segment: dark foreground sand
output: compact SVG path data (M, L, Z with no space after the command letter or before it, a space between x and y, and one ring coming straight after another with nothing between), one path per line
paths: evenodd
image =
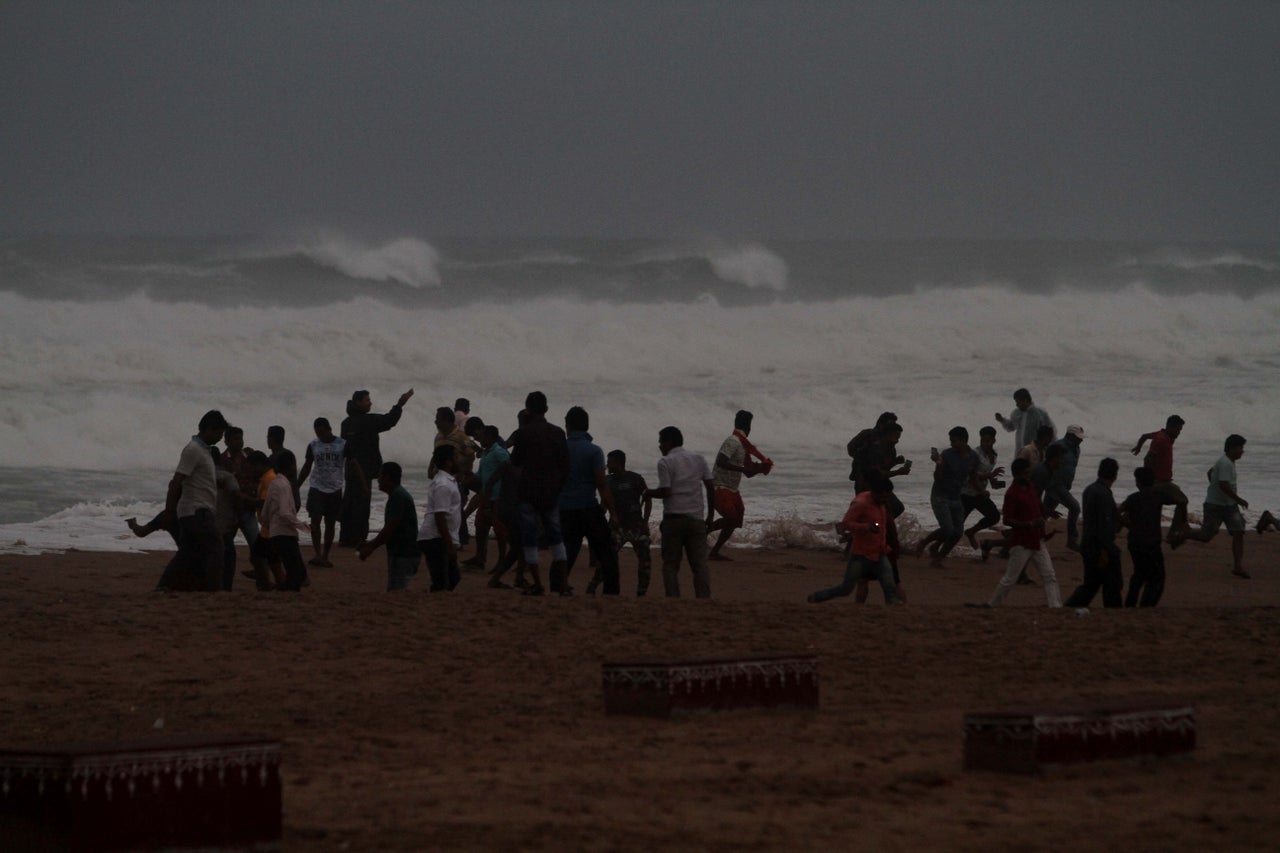
M865 608L846 599L815 607L803 596L840 578L843 567L834 552L734 551L735 563L713 565L714 601L633 599L634 562L623 552L624 598L531 599L486 588L470 573L453 595L427 595L423 573L408 594L387 596L381 557L362 564L347 550L301 594L257 593L241 577L233 594L152 594L167 556L82 553L0 558L0 617L6 636L0 669L0 743L6 746L150 735L160 719L166 733L251 732L284 740L284 850L386 850L510 848L988 849L1275 849L1280 842L1280 536L1248 533L1246 559L1254 580L1231 578L1227 537L1205 546L1187 545L1173 556L1165 602L1152 611L1048 611L1039 587L1018 587L1004 609L976 612L960 604L988 596L1002 567L955 558L945 571L904 559L910 606L886 610L876 589ZM1198 707L1200 746L1191 758L1094 764L1031 778L961 770L962 713L1007 704L1105 702L1136 696L1191 702ZM712 656L751 651L804 651L820 658L821 711L745 711L666 721L603 714L600 663L649 656ZM1053 549L1065 597L1081 576L1079 558Z

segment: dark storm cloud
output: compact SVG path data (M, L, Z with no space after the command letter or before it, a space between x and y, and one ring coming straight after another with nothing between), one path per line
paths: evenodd
M0 231L242 232L319 226L432 235L1033 236L1273 238L1280 230L1280 50L1280 5L1269 3L377 3L0 3Z

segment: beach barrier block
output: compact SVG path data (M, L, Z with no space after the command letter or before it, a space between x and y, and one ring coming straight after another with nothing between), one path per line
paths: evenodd
M964 767L968 770L990 770L1019 773L1035 773L1054 766L1101 760L1181 754L1195 750L1197 730L1194 707L1183 704L1153 703L1122 703L1109 705L1056 708L1019 708L969 713L964 715Z
M794 708L813 709L818 706L819 688L816 656L789 654L754 654L728 658L660 660L608 663L602 665L603 687L606 713L641 715L667 718L675 715L749 708Z
M278 847L282 825L281 750L279 740L247 735L200 736L176 735L134 740L0 749L0 836L5 850L53 850L82 851L198 848L202 850L257 850Z

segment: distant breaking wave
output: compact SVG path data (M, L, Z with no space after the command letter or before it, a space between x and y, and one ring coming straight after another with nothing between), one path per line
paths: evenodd
M771 240L766 243L709 239L485 238L424 239L412 236L372 240L338 231L319 230L298 235L222 237L37 237L0 240L0 291L42 300L112 301L139 295L159 302L233 306L282 307L343 304L359 298L402 306L508 303L552 298L618 304L686 304L710 300L723 306L823 302L857 296L882 297L995 286L1018 294L1113 293L1135 284L1162 295L1229 294L1249 298L1280 292L1280 245L1221 242L1178 245L1076 241L945 241Z
M734 249L713 250L708 257L715 275L725 281L744 285L752 289L765 289L781 292L787 288L789 271L788 266L782 258L762 246L748 245Z
M1280 266L1275 262L1248 256L1236 251L1227 251L1201 256L1196 256L1183 249L1168 248L1140 256L1134 256L1121 261L1121 266L1130 267L1163 267L1189 272L1220 269L1227 270L1243 268L1269 273L1274 273L1280 270Z
M781 256L760 244L750 243L736 246L715 244L705 247L681 248L667 247L642 251L633 256L636 264L676 264L683 261L705 262L719 281L743 286L753 290L785 291L788 285L789 266Z
M341 235L327 234L316 241L296 246L294 253L352 278L378 282L394 282L417 288L441 286L440 254L430 244L415 238L400 238L378 245L367 245Z

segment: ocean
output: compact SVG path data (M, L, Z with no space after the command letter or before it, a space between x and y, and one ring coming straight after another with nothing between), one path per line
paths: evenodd
M1061 429L1078 422L1087 432L1075 488L1082 490L1105 455L1121 461L1120 496L1130 491L1134 440L1177 412L1188 422L1175 448L1175 474L1196 509L1227 434L1242 433L1249 441L1238 472L1250 519L1280 507L1280 389L1280 244L1212 243L1160 244L1073 241L501 240L365 240L350 234L318 233L286 238L45 237L0 239L0 553L172 547L164 535L138 541L125 529L124 518L158 512L178 454L205 410L218 408L260 448L269 424L285 425L288 448L303 451L317 415L338 423L353 390L369 388L379 412L410 387L416 391L399 426L383 436L384 457L404 463L409 491L424 494L435 408L468 396L474 413L509 433L528 390L545 390L557 422L572 404L586 407L597 444L627 451L630 467L653 481L659 428L673 423L710 463L741 408L755 412L752 440L777 463L772 475L744 481L748 526L737 538L746 543L824 541L851 498L845 442L887 409L896 412L905 429L899 450L918 465L895 484L910 513L930 528L928 448L945 445L952 425L976 431L1012 408L1012 391L1025 385ZM1003 430L996 448L1006 464L1015 449Z

